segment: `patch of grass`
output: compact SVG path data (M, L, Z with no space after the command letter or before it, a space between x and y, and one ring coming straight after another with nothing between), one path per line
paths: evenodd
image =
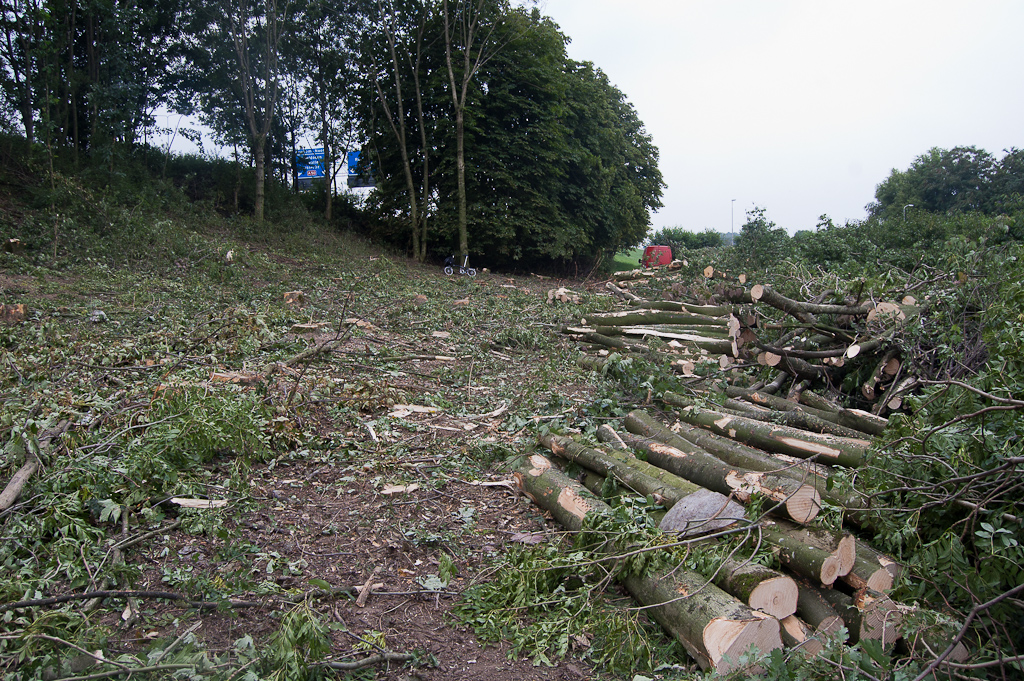
M637 248L629 251L621 252L615 255L611 265L612 272L625 271L635 269L639 266L639 262L644 252L644 248Z

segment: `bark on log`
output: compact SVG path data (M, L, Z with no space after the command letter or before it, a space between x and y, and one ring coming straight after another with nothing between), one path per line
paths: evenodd
M701 576L680 570L660 578L627 577L621 581L636 599L646 605L658 605L644 611L675 637L704 669L714 669L724 674L738 668L738 658L752 646L763 654L782 647L778 620L754 610L713 585Z
M824 585L831 585L841 576L849 573L855 559L855 541L852 535L836 536L829 532L820 528L799 528L780 523L761 528L764 539L780 549L779 554L780 561L790 569L799 574Z
M638 296L627 290L616 286L613 282L609 281L606 285L606 288L611 291L616 295L632 303L639 303L643 300Z
M894 581L899 579L905 570L904 566L889 556L879 551L873 547L859 540L858 539L856 549L858 557L862 557L869 561L873 566L876 565L880 566L890 573Z
M609 337L621 335L646 337L650 336L672 340L676 340L716 354L728 354L734 357L738 356L738 349L734 340L714 338L692 334L661 331L650 328L637 326L596 326L593 332L605 337Z
M635 310L610 313L599 313L587 316L582 322L604 326L628 326L666 324L677 324L723 326L728 327L727 319L694 314L686 312L674 312L651 310Z
M724 672L734 669L740 655L753 646L764 654L781 647L778 621L753 610L696 574L678 569L665 573L656 573L648 577L632 575L621 580L636 600L649 607L646 612L676 638L704 669L714 668ZM522 461L514 476L521 490L570 530L579 531L588 513L610 513L611 509L580 485L557 471L545 457L534 455Z
M626 487L644 495L652 495L661 503L669 508L688 495L701 490L701 486L641 460L626 452L605 452L587 447L565 436L544 434L539 437L540 443L556 455L578 463L588 469L605 476L613 478Z
M710 431L759 448L800 458L814 458L820 462L850 467L859 467L866 461L870 444L867 440L817 434L790 427L764 423L743 417L725 414L713 410L684 407L677 412L682 420ZM662 397L668 404L675 404L674 399L679 397L667 391Z
M807 406L763 391L746 390L741 388L729 386L725 391L726 395L732 398L741 399L753 404L783 412L792 411L801 411L838 424L838 413Z
M799 651L809 657L818 655L824 647L820 636L805 622L795 615L790 615L780 621L780 631L785 647Z
M873 309L868 305L856 306L830 305L810 303L798 301L786 297L769 287L760 285L756 285L751 288L751 298L757 302L762 302L782 311L805 323L814 324L816 314L846 315L855 316L866 315Z
M843 410L842 406L812 391L804 391L800 396L800 404L822 411L830 412L836 414Z
M683 311L708 317L720 317L727 316L735 310L735 306L711 305L698 305L685 302L667 301L645 301L637 303L639 308L646 309L669 311Z
M855 590L867 588L882 593L888 593L892 588L894 581L893 575L883 566L858 552L852 569L848 574L841 577L842 581ZM860 546L858 542L858 551Z
M11 507L20 495L25 485L34 473L38 470L40 463L37 457L33 454L28 454L28 461L16 471L0 495L0 511L4 511Z
M839 424L849 427L874 435L881 435L888 424L888 419L870 413L865 411L854 409L842 409L839 414Z
M822 595L820 590L816 588L809 582L799 578L796 582L798 589L797 615L809 624L814 627L817 635L822 636L832 635L846 624L840 615Z
M624 425L631 432L685 450L689 444L695 445L730 465L757 471L773 472L801 483L812 485L831 503L837 503L838 499L825 496L825 467L798 459L783 460L772 456L761 450L744 445L685 423L678 423L679 429L678 433L659 422L643 410L634 410L627 415Z
M820 591L824 599L836 610L846 623L850 635L851 641L855 643L862 640L880 640L884 648L892 646L900 636L900 628L902 624L902 615L891 599L884 594L869 590L858 591L852 597L834 589L824 589Z
M0 512L5 511L13 505L21 494L25 486L41 465L39 458L35 453L27 452L25 463L16 471L0 494ZM38 439L38 447L40 452L45 452L49 447L51 442L67 431L71 425L69 420L63 420L56 427L42 432Z
M726 560L715 577L715 584L755 609L766 613L781 620L795 613L797 608L798 590L795 582L792 578L761 565L730 560Z
M787 477L768 472L753 471L728 465L690 442L683 450L651 439L631 435L621 437L629 446L646 453L649 462L708 489L732 496L747 504L754 494L760 494L776 502L777 506L770 509L800 523L810 523L822 509L820 496L813 486L799 483Z
M867 434L861 431L846 427L806 410L801 409L799 405L777 396L756 393L761 399L756 398L746 403L731 398L722 402L723 410L743 411L742 415L761 421L774 423L817 433L859 439L864 438ZM727 388L726 394L739 393L743 391L733 388ZM747 409L747 406L765 405L756 410ZM780 407L777 403L787 403L791 408L787 409ZM762 398L773 398L771 403ZM695 406L680 404L676 406ZM837 415L829 415L836 419Z
M806 391L800 394L800 403L820 410L834 411L837 416L837 423L875 436L881 435L888 424L888 420L861 410L847 409L830 401L811 391Z

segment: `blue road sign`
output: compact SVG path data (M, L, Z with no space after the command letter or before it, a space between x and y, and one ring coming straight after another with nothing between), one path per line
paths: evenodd
M325 178L324 162L324 152L323 148L313 148L311 149L299 149L296 154L296 164L298 168L299 177L303 179Z

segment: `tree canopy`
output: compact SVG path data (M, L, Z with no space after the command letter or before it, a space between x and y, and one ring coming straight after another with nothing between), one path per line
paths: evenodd
M919 157L904 171L893 169L888 178L876 187L875 201L867 206L871 218L895 217L906 206L932 213L977 212L993 214L1019 209L1024 188L1024 150L1010 149L999 162L990 152L971 146L948 149L933 148Z
M251 211L262 216L263 178L280 186L297 186L296 148L312 143L323 147L329 210L345 151L361 150L376 184L368 203L383 235L422 259L465 249L484 264L517 267L587 261L642 242L663 189L656 148L626 97L593 65L569 60L560 28L536 9L513 7L505 0L225 0L204 4L188 0L157 0L146 5L74 0L4 0L0 18L5 34L0 49L0 91L7 127L52 151L68 150L85 162L103 157L111 169L118 154L131 154L159 132L154 115L160 107L195 116L214 130L217 141L255 169L245 180L253 185Z

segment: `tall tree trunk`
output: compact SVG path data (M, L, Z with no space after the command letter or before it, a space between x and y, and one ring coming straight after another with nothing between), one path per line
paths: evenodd
M254 212L256 221L261 223L264 219L265 177L265 148L264 148L266 137L261 135L256 137L254 141L253 151L255 167L255 201Z
M465 169L464 117L464 107L457 107L456 115L457 157L456 161L458 192L458 214L459 246L463 259L468 255L468 226Z

